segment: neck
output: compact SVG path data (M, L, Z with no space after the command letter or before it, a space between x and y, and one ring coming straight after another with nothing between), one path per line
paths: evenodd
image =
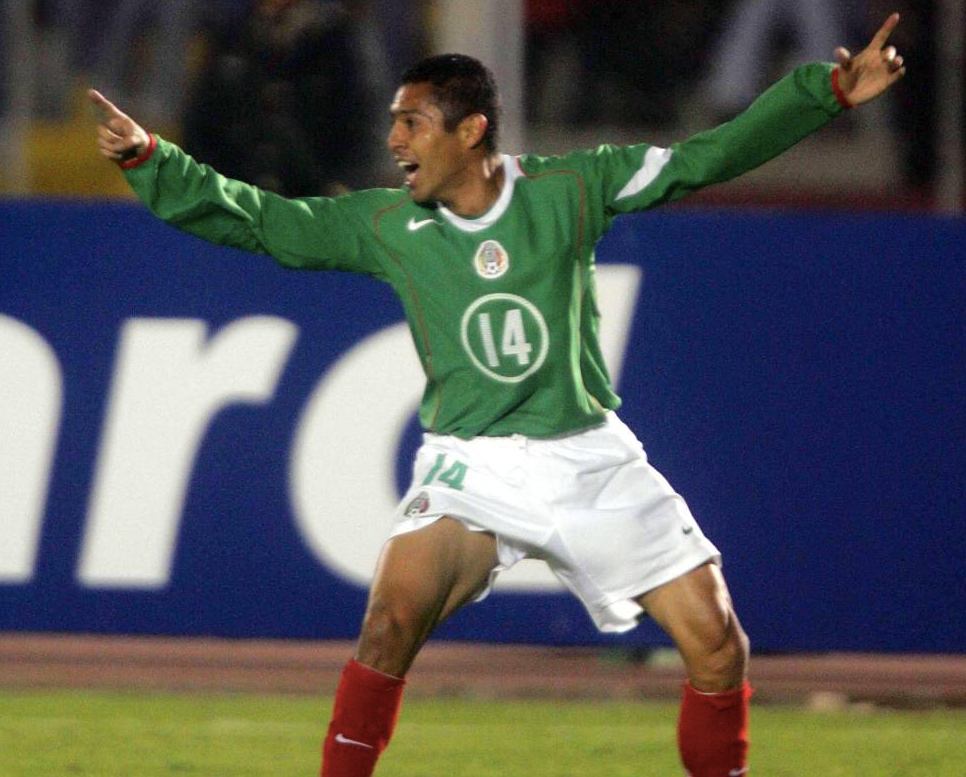
M483 157L468 169L466 178L454 192L452 196L441 203L456 215L466 218L474 218L485 214L495 203L499 197L505 180L502 157L497 151Z

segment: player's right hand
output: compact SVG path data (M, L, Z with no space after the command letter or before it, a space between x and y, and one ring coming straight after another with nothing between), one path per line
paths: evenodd
M88 96L101 116L98 126L98 149L103 156L118 162L136 157L150 145L150 138L147 132L130 117L118 109L114 104L95 89L88 89Z

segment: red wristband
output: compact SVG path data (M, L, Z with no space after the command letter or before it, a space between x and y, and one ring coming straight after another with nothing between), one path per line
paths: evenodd
M147 161L152 155L157 145L156 137L152 134L149 134L149 142L136 157L123 161L118 162L119 166L126 171L137 167Z
M848 99L842 89L840 83L840 71L839 67L835 67L832 71L831 76L831 83L833 92L838 103L844 109L852 109L854 106Z

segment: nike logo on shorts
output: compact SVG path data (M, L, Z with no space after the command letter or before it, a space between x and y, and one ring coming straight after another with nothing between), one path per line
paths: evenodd
M743 767L745 768L733 769L728 772L728 777L739 777L748 773L748 767Z
M342 733L338 733L334 738L336 743L366 748L367 749L374 749L374 746L363 742L347 738Z
M428 225L437 223L432 219L428 219L417 221L412 216L407 223L407 229L412 232L416 231Z

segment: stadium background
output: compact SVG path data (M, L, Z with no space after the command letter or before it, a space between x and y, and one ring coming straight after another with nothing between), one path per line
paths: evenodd
M356 510L358 501L377 509L405 478L405 461L416 440L411 356L401 344L398 309L385 289L360 279L283 274L270 263L202 245L153 222L129 197L117 172L96 157L82 89L92 81L152 128L215 155L241 135L250 156L228 161L262 184L296 195L394 180L378 150L383 115L398 67L421 53L458 48L493 62L506 97L505 150L546 150L642 138L662 144L728 116L710 86L720 41L735 33L732 3L410 3L294 3L325 10L306 17L323 36L273 70L247 2L169 3L170 15L126 16L139 3L2 2L0 282L0 622L4 685L117 684L244 687L248 669L287 689L286 671L309 672L312 686L345 655L364 603L364 572L384 534L383 514ZM752 175L668 210L622 220L599 252L611 315L610 349L630 423L726 555L730 582L773 699L819 691L960 703L966 695L963 554L963 287L962 2L910 3L899 42L912 74L889 98L849 117ZM675 692L679 668L662 666L662 637L648 626L618 640L595 635L579 607L537 572L523 572L490 599L453 619L419 667L430 690L468 682L497 687L477 644L508 643L494 655L531 690L566 690L562 677L608 693ZM212 125L212 116L232 122L225 91L239 72L257 80L268 108L261 125ZM883 6L871 3L836 3L848 41L864 40ZM795 24L768 31L769 74L780 72L794 61ZM339 93L325 123L300 128L297 106L302 88L321 105ZM301 81L320 44L337 85ZM345 442L348 403L367 419L355 450ZM311 156L319 138L343 138L344 159ZM281 126L299 158L261 141ZM224 41L245 40L252 36L251 62ZM648 51L646 79L632 60L636 45ZM314 171L309 180L288 174L297 162ZM175 422L183 405L195 415Z

